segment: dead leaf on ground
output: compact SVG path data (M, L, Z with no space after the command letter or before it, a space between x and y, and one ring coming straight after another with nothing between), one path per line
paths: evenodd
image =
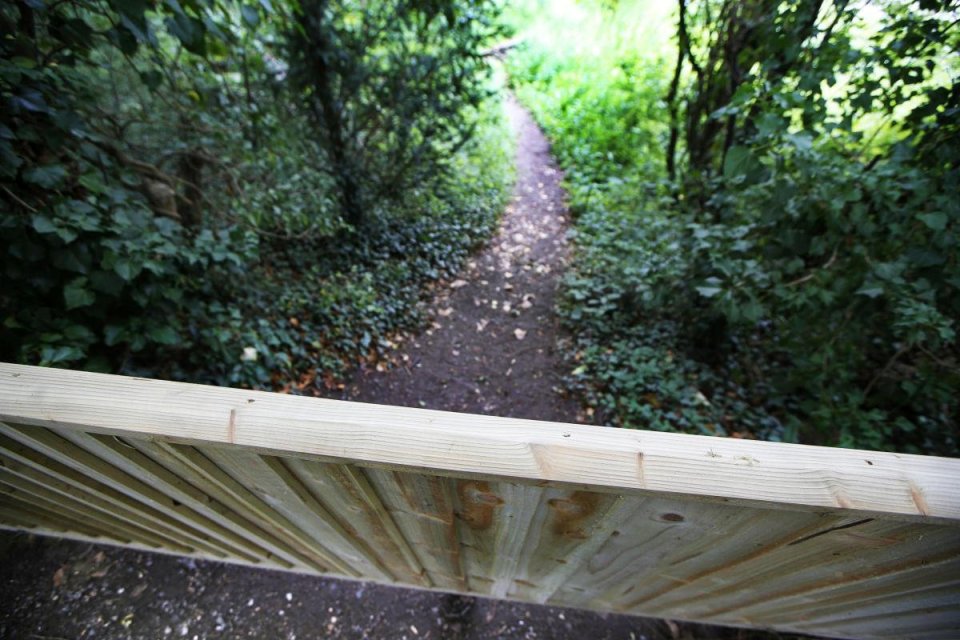
M476 327L478 332L483 332L487 325L489 321L486 319L482 319L476 323Z
M54 587L57 588L61 587L63 585L65 578L65 566L61 566L53 575L52 579Z
M450 288L457 289L468 285L468 282L462 279L457 279L450 284Z
M437 312L439 316L445 317L449 317L453 312L453 308L445 308L447 309L442 309Z
M518 328L514 330L514 334L516 338L516 339L520 340L524 339L528 331L521 329Z

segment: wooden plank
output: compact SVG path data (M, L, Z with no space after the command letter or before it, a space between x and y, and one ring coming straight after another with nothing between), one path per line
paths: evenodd
M334 571L341 575L357 575L354 571L340 561L323 545L312 539L292 523L269 507L249 489L237 481L195 447L130 439L135 447L166 465L168 469L175 470L180 477L188 478L198 491L215 498L222 509L222 516L244 527L247 532L273 552L322 571Z
M199 463L170 448L166 443L133 438L115 441L107 437L70 432L63 435L103 457L116 466L150 478L153 484L211 521L230 524L228 530L237 542L244 541L250 549L261 557L274 559L288 566L299 566L325 573L330 568L322 554L312 549L290 544L291 537L279 523L257 518L257 514L248 511L244 503L219 482L223 476L221 471L205 460Z
M182 480L158 470L162 477L149 474L149 469L133 464L124 457L128 452L115 458L121 466L114 466L58 434L48 430L29 427L20 428L0 423L0 433L20 442L120 492L140 500L178 521L195 528L219 542L222 547L230 550L230 554L252 562L266 560L271 566L290 567L294 564L282 559L276 559L268 552L217 522L219 514L202 493L189 491ZM97 446L92 436L80 432L70 431L72 437ZM170 491L170 496L163 492L160 488Z
M171 518L163 513L83 474L5 436L0 435L0 450L4 451L3 463L18 473L24 474L29 470L49 478L48 482L57 483L66 491L75 491L86 500L90 500L133 523L142 524L171 539L183 539L185 543L205 553L207 557L223 559L230 555L230 551L219 547L215 541L194 528Z
M249 562L233 557L227 559L200 551L187 554L171 550L165 547L157 548L139 543L135 541L123 542L107 539L97 536L89 536L73 531L66 530L61 523L54 523L49 527L27 522L26 518L0 506L0 530L23 534L43 536L58 539L65 539L94 544L131 549L142 552L155 553L180 557L190 557L218 562L225 562L255 568L265 568L263 564ZM289 568L279 570L291 572L296 571ZM19 525L15 521L18 517L23 520Z
M324 504L352 538L364 541L393 578L401 582L425 587L429 586L424 569L364 473L363 469L346 465L331 464L293 458L285 458L285 464L303 485L314 495L323 496Z
M617 492L643 492L749 504L789 510L812 509L921 520L960 521L960 460L664 433L608 429L362 404L15 365L0 363L0 419L39 426L55 426L101 432L153 435L180 441L211 444L237 444L274 452L315 455L338 461L397 466L459 475L560 482L610 488Z
M69 487L65 488L54 479L30 472L30 470L21 468L19 473L11 469L11 464L0 456L0 481L33 496L38 500L54 506L56 510L63 510L84 516L97 523L107 532L115 531L124 534L127 540L140 542L153 548L165 547L177 552L187 554L194 553L194 549L174 539L165 537L138 524L119 517L109 507L105 508L92 496L78 496Z
M711 581L698 580L663 598L644 601L643 607L653 607L662 614L692 619L710 619L735 624L767 624L767 610L775 611L776 601L799 595L812 595L822 590L826 593L817 601L828 602L830 587L854 584L909 570L926 563L931 577L938 573L937 563L960 556L960 538L954 529L945 527L926 529L919 540L913 533L917 526L908 523L871 521L853 528L835 524L821 529L823 535L795 537L793 543L782 544L711 574Z
M618 495L584 491L568 491L551 489L546 492L520 555L522 561L509 595L522 600L543 603L550 599L571 576L598 551L601 546L638 507L638 501Z
M282 525L285 531L294 533L299 540L323 550L328 565L339 568L341 573L350 576L365 576L381 581L391 581L392 577L380 565L378 561L360 541L351 539L341 523L336 520L325 506L285 466L279 458L264 456L235 448L209 447L202 453L232 478L234 493L247 492L242 498L249 508L257 510ZM189 450L189 447L173 445L176 450Z
M799 537L822 530L827 516L806 512L783 512L715 504L687 503L664 499L648 499L607 540L580 573L571 578L553 601L559 604L604 608L633 613L651 610L651 602L662 600L677 592L687 594L690 588L701 590L723 587L725 572L790 543Z
M226 554L227 559L276 565L291 569L513 599L744 626L769 627L847 637L945 637L960 621L960 461L599 429L282 397L275 395L0 365L0 413L26 424L0 425L0 526L124 544Z
M497 598L506 597L513 587L522 558L524 545L543 498L544 488L507 482L493 483L475 480L462 480L457 483L457 508L461 524L460 528L464 562L471 590Z
M446 478L393 471L369 470L367 476L407 542L416 554L419 562L424 568L430 585L438 588L464 592L468 590L461 557L460 541L454 509L452 481Z
M792 624L818 628L827 630L832 624L858 618L887 616L893 618L931 607L956 607L957 603L956 595L959 578L955 577L944 585L929 586L906 595L899 593L858 602L854 608L848 604L832 606L821 604L815 607L809 607L797 616L785 618L781 626ZM958 565L954 565L955 572Z
M52 528L61 528L65 532L75 532L96 539L123 544L134 542L120 535L104 535L103 531L96 525L92 525L82 519L77 519L74 514L60 512L56 508L52 509L31 497L27 497L0 484L0 491L3 495L3 499L0 503L0 519L7 521L16 521L16 515L11 520L7 520L7 513L19 513L24 521L39 526L46 526Z
M836 585L820 590L781 599L764 609L764 615L769 618L775 616L783 620L812 620L838 612L845 614L855 611L865 611L874 605L883 602L911 603L917 599L917 594L923 594L930 589L941 589L952 590L954 601L958 598L957 594L960 589L957 584L960 579L960 559L947 557L900 571L849 584Z

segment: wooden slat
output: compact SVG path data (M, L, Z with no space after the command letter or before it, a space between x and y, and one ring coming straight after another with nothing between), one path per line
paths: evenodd
M429 586L424 569L362 470L348 465L327 464L309 460L286 458L284 463L304 486L314 495L322 495L325 505L350 537L364 542L394 580L419 586Z
M454 508L452 488L453 482L446 478L408 473L371 470L367 474L373 486L423 567L430 586L455 591L467 591L466 579L461 556L461 549Z
M230 555L254 562L261 558L284 567L293 567L293 563L282 561L275 563L269 554L217 522L218 513L208 511L205 496L190 495L176 490L184 483L178 479L172 481L176 484L167 488L173 496L167 495L157 487L164 487L161 479L147 476L143 469L125 463L119 458L120 466L115 467L57 434L49 431L24 427L17 428L0 423L0 433L18 441L120 492L144 501L149 506L188 526L192 527L217 540L225 548L230 549ZM93 441L92 436L79 432L73 432L73 436ZM147 477L152 483L144 482L140 477Z
M141 542L153 548L168 548L179 553L190 554L196 551L172 538L165 537L140 525L116 516L110 508L105 509L90 496L76 497L75 492L60 489L60 485L55 480L29 473L23 475L8 471L9 467L4 461L5 470L0 471L0 482L33 496L34 503L48 505L56 512L68 512L81 521L96 525L105 535L115 532L123 535L125 540Z
M495 598L506 597L512 589L523 557L523 548L533 526L533 522L543 500L544 488L505 482L500 483L472 480L462 480L457 483L458 505L461 523L460 530L468 578L473 590L484 592Z
M64 491L75 492L93 504L102 505L108 510L134 523L142 524L174 540L181 539L184 543L201 551L209 557L224 558L230 556L230 551L220 547L203 533L172 518L142 502L136 500L73 469L0 434L0 449L9 457L3 456L4 465L21 474L32 472L45 475L50 483L60 483Z
M637 491L759 504L768 508L857 511L864 514L954 520L960 518L960 494L951 480L960 477L960 460L665 433L609 429L345 402L7 364L0 364L0 420L43 426L65 426L88 431L151 435L194 443L237 444L268 451L316 455L342 462L353 461L462 475L542 480L610 488L617 492Z
M249 507L255 507L302 542L322 551L327 564L340 570L343 575L353 576L366 575L382 581L389 581L390 577L367 551L360 541L351 540L341 524L337 522L325 507L289 471L279 459L236 449L209 448L205 450L206 456L219 467L227 470L235 484L234 490ZM249 488L247 495L240 493ZM190 448L175 447L181 450Z
M960 464L957 460L613 430L390 408L0 364L0 473L0 527L267 566L502 598L716 623L865 638L951 638L960 624Z

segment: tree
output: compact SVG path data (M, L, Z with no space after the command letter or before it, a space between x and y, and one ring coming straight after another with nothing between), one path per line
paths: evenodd
M692 19L688 2L679 1L678 65L670 97L674 102L669 168L679 176L683 206L694 222L690 242L691 317L719 312L736 332L754 332L759 322L771 327L768 354L787 364L774 383L789 400L789 422L821 437L868 445L922 439L926 448L950 449L958 440L956 388L958 381L955 319L960 316L960 273L958 266L960 206L953 195L960 176L958 85L950 70L960 40L955 1L922 0L888 4L879 24L856 26L874 31L867 44L859 47L851 36L858 13L848 4L797 1L703 2Z
M304 103L326 154L326 168L336 181L339 203L346 220L356 228L368 221L370 209L378 199L393 198L431 176L444 171L450 158L472 135L477 106L489 93L486 82L489 66L480 51L500 30L495 21L497 4L491 0L471 0L462 3L398 0L371 3L358 0L304 0L296 9L286 37L290 81Z

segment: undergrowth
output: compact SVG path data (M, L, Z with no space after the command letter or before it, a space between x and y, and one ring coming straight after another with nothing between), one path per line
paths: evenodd
M951 311L957 286L945 268L957 241L949 221L956 209L944 187L956 178L946 152L937 171L924 171L903 145L881 148L889 156L858 155L861 128L872 116L863 105L849 132L829 122L831 106L813 113L824 116L834 134L817 137L775 116L780 104L795 110L801 106L789 91L759 105L758 134L731 150L720 176L669 181L665 163L671 117L667 100L676 50L668 40L673 19L662 5L639 1L615 4L558 2L550 13L516 10L512 17L524 27L522 44L508 59L512 87L546 131L564 171L574 220L575 255L564 281L559 311L570 334L571 384L582 392L598 423L615 426L953 455L957 449L955 340Z
M377 361L393 347L392 334L417 328L422 321L425 285L458 272L464 259L492 234L513 182L512 143L500 100L490 100L475 138L455 155L451 175L405 193L400 201L376 212L360 234L346 231L332 237L300 241L261 241L257 265L231 282L203 312L191 318L192 340L171 355L169 376L222 384L276 387L303 394L335 383L357 360Z

